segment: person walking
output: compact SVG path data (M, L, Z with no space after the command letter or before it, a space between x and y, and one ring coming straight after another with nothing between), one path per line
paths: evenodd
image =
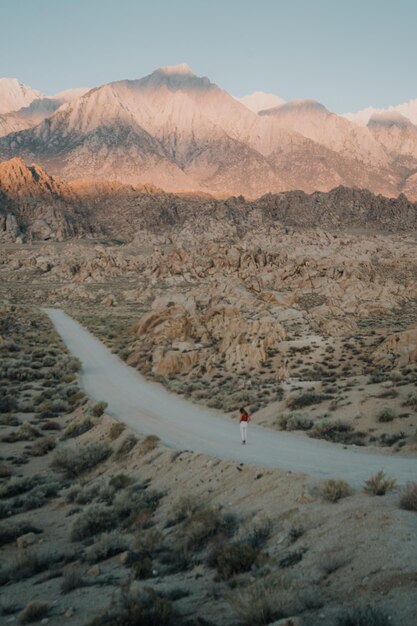
M248 422L251 421L250 415L248 413L245 409L246 408L240 408L240 431L242 444L245 445L247 442L247 434Z

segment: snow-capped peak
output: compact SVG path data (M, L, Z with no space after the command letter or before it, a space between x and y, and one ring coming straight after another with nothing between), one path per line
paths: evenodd
M259 111L279 106L285 103L285 100L278 96L273 94L267 93L261 91L257 91L249 95L241 97L235 97L235 99L252 111L258 113Z

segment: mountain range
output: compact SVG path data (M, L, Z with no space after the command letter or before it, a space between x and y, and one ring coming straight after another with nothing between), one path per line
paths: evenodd
M148 230L167 236L172 230L185 228L191 235L202 233L215 238L233 231L237 236L279 222L284 226L293 228L320 227L330 230L368 229L387 232L406 232L417 227L417 203L412 203L402 194L397 198L378 197L368 191L340 187L328 192L315 192L309 195L301 191L292 191L275 194L269 193L256 200L247 200L242 196L220 199L201 193L172 194L154 187L138 186L108 181L65 181L50 175L37 165L28 166L18 157L0 164L0 241L62 240L81 237L103 238L130 242L139 230Z
M171 192L186 191L205 192L219 196L244 194L247 198L296 189L309 193L329 190L339 186L363 188L390 197L404 193L411 199L417 199L417 128L411 104L391 111L372 111L366 123L330 112L320 103L310 100L284 101L277 96L260 92L239 99L233 97L205 77L196 76L186 64L158 69L140 80L122 80L91 89L74 89L49 98L13 79L0 79L0 161L19 157L27 163L37 163L51 174L69 181L78 179L115 180L133 185L152 184Z

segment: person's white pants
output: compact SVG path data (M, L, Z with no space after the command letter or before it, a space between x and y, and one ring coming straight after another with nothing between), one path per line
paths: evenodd
M246 421L242 421L241 423L240 421L240 431L242 443L247 441L247 428L248 424Z

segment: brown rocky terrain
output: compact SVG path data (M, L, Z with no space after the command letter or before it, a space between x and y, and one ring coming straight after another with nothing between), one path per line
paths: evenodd
M113 611L126 621L126 611L151 611L155 623L205 625L267 624L290 615L302 626L346 626L360 619L415 626L415 557L412 540L415 529L415 482L404 491L388 483L382 497L284 472L251 467L164 448L152 438L135 442L127 431L86 399L77 386L76 368L37 306L63 306L133 367L177 393L233 416L242 404L248 406L254 421L270 429L294 431L294 436L321 438L342 446L362 445L384 456L417 454L417 252L415 228L416 206L403 197L389 200L363 191L342 188L309 196L301 192L270 194L253 203L241 197L223 199L108 183L65 183L17 160L0 167L0 183L3 242L0 248L0 346L1 450L0 507L4 514L3 528L2 618L16 617L29 602L43 602L48 606L29 608L55 624L116 624L107 611L113 593ZM97 463L69 476L60 461L72 440L81 451L74 461L90 445L97 445ZM367 491L378 490L382 479L374 479ZM144 602L132 602L128 587ZM33 227L44 218L44 233ZM44 550L53 544L56 560ZM237 528L226 525L237 515ZM412 510L398 506L405 498ZM138 509L126 509L132 498ZM11 236L12 221L19 230ZM161 495L149 499L148 490Z
M165 235L188 228L192 234L205 233L213 239L226 236L239 237L261 225L266 228L277 223L289 227L320 227L327 230L361 230L391 232L406 232L417 227L417 206L401 194L397 199L373 195L370 191L340 187L326 193L316 192L309 195L301 191L265 195L255 201L249 201L241 196L217 199L207 194L171 194L149 185L135 187L117 182L105 182L82 180L69 183L50 176L37 165L26 166L22 160L15 158L0 164L0 240L11 242L49 239L59 241L76 237L92 237L118 240L122 242L132 241L137 231L145 229Z

